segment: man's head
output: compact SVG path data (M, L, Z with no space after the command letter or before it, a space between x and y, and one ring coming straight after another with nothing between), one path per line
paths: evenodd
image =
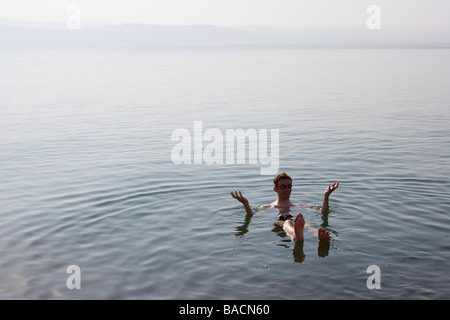
M278 193L278 197L281 199L289 199L291 193L292 183L292 178L288 175L285 173L281 173L276 176L273 181L274 183L274 191Z

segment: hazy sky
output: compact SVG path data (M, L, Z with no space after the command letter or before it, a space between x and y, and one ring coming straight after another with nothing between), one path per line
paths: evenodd
M365 27L367 19L369 15L366 11L369 5L378 5L381 10L382 27L397 26L421 27L430 26L450 27L450 0L291 0L0 0L0 19L27 21L55 22L66 21L68 16L67 9L70 5L77 5L81 11L81 21L87 23L135 23L185 25L198 24L211 24L222 26L255 25L282 27Z

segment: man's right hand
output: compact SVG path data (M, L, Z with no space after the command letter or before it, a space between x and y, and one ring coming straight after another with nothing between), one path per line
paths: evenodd
M249 203L247 199L243 196L242 195L241 191L235 191L234 193L232 192L230 193L232 197L236 199L244 205L245 205Z
M253 214L253 212L250 207L248 200L243 196L242 195L241 191L236 191L233 193L234 192L230 192L231 196L236 199L244 205L245 210L247 214L248 215L252 216Z

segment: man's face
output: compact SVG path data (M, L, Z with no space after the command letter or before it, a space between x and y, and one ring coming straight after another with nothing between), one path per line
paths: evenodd
M289 179L282 179L278 181L278 186L275 188L274 189L278 194L280 199L287 199L287 201L290 197L292 185L292 181Z

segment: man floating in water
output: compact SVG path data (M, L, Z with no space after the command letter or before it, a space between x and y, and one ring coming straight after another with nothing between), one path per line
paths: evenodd
M274 178L274 190L278 195L277 200L270 204L261 206L259 210L270 208L278 208L279 212L278 219L282 225L285 232L295 241L304 241L303 231L306 223L302 214L298 213L292 222L291 220L292 216L290 213L290 207L305 207L308 205L302 204L297 204L290 201L290 197L292 188L292 178L285 173L281 173ZM329 195L339 187L339 181L330 185L325 189L323 203L321 210L322 215L327 215L329 212ZM247 215L252 216L254 213L250 207L249 202L242 194L240 191L230 192L232 197L236 199L243 204ZM325 243L329 243L330 239L328 231L323 228L319 228L317 231L319 241Z

